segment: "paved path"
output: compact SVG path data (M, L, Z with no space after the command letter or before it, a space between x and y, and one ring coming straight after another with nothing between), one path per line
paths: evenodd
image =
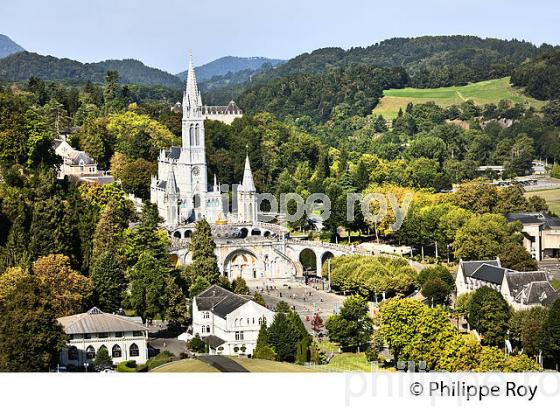
M287 302L289 306L294 307L296 311L302 319L307 329L311 331L311 320L314 314L318 313L324 322L328 316L334 314L336 306L341 307L345 298L344 296L326 292L315 288L314 286L318 287L321 285L306 285L299 283L293 282L286 286L280 285L275 288L263 291L263 283L258 283L259 288L257 292L260 292L268 306L275 306L280 300ZM255 283L249 285L251 291L255 291Z
M197 358L202 361L209 364L221 372L247 372L249 371L236 362L227 357L218 355L212 356L209 355L205 356L198 356Z

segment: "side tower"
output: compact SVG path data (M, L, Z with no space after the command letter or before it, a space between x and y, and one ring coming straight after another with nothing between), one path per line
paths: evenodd
M256 194L256 190L250 165L248 154L246 157L242 184L237 188L237 194L238 222L247 223L252 223L258 221L258 211Z

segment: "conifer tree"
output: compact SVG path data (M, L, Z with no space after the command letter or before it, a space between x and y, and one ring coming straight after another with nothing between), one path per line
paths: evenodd
M117 312L121 306L123 298L123 294L126 289L125 269L123 261L115 253L110 251L106 251L96 260L92 268L91 277L93 281L96 304L101 310L108 312Z
M192 253L192 268L194 275L204 277L212 284L217 283L220 273L215 252L216 245L212 238L211 228L209 224L205 219L201 219L196 224L196 230L193 234L189 249Z

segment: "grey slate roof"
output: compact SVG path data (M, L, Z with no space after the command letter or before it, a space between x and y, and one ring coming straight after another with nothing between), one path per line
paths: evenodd
M195 302L199 311L211 311L219 317L224 318L229 314L245 304L251 300L250 298L235 294L216 285L213 285L195 297Z
M545 228L560 227L560 218L555 217L551 216L541 213L529 213L508 213L504 214L505 218L510 222L518 221L525 225L533 224L537 224L544 225Z
M496 259L494 260L469 261L461 261L461 265L463 273L465 277L469 277L480 267L484 264L493 266L500 267L500 262Z
M504 275L506 271L506 269L494 265L483 263L472 273L471 277L482 281L500 285L502 284Z
M104 333L113 332L140 331L145 331L149 329L142 325L141 319L105 313L95 307L86 312L75 315L58 318L57 320L63 327L66 334Z
M514 300L519 303L527 305L537 304L546 305L551 305L558 299L559 295L554 289L548 281L535 281L526 285L514 296Z
M181 151L181 147L172 146L166 152L167 159L168 158L177 160L178 159L179 159Z
M509 288L512 295L516 294L521 291L524 287L532 282L540 282L538 281L548 282L548 278L547 274L543 271L519 272L513 271L509 271L506 276L507 283Z
M204 337L201 339L208 343L209 346L214 349L220 346L226 342L222 339L214 335L211 335Z

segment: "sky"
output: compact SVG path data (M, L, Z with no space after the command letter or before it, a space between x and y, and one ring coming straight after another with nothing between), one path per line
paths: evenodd
M469 34L486 37L523 39L535 43L560 44L560 0L381 0L169 0L0 0L0 31L29 51L87 62L94 62L110 59L135 58L150 66L176 73L186 69L189 50L192 50L195 65L201 65L223 56L261 56L286 59L318 48L336 46L345 48L370 45L391 37L412 37L424 35Z

